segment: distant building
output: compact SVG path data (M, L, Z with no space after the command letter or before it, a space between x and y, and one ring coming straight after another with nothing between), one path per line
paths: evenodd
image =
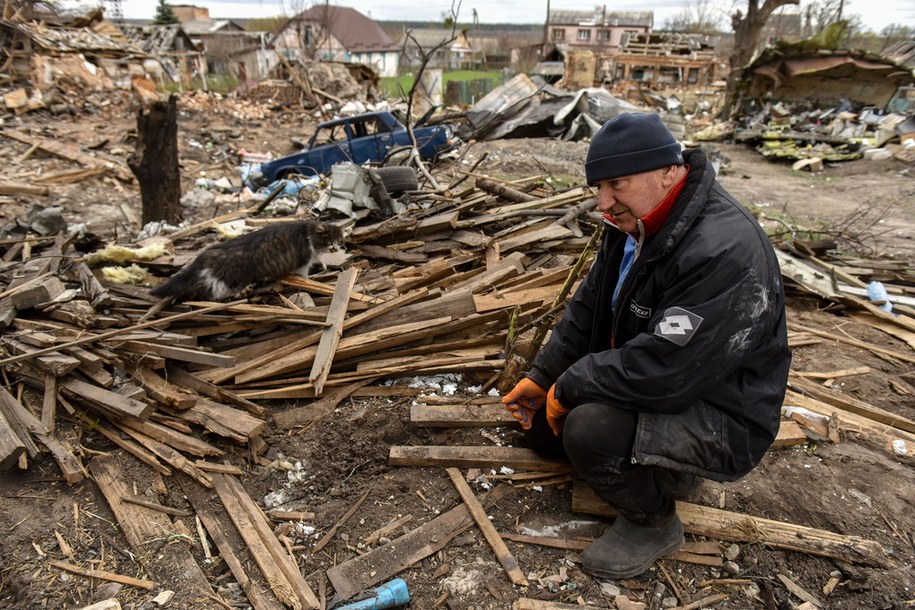
M563 51L592 51L596 53L615 51L624 46L631 36L650 33L653 27L653 11L631 11L623 12L607 11L606 6L598 6L592 11L556 10L550 11L547 26L547 41Z
M206 53L208 71L213 74L236 74L238 67L233 56L240 52L253 48L264 46L266 35L258 32L248 32L239 24L232 20L224 19L211 19L208 8L191 5L171 5L172 10L178 18L182 29L193 41L195 45Z
M400 55L400 47L372 20L352 8L320 4L313 6L290 19L277 34L273 42L275 49L289 59L298 57L357 63L372 67L380 77L396 76Z
M474 51L464 33L460 31L453 32L449 29L436 28L438 29L411 29L404 32L398 45L403 51L401 62L403 66L409 69L418 68L421 64L426 54L432 53L427 64L428 68L438 68L449 70L469 69L477 63L474 58Z

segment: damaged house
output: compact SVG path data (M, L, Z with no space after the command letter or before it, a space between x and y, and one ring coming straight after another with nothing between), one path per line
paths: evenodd
M757 150L766 156L799 159L845 160L862 157L884 158L893 154L888 151L876 151L898 135L896 128L906 121L907 116L888 107L899 91L910 89L915 79L912 70L886 57L864 51L814 48L809 43L783 44L767 49L744 70L745 96L741 111L743 126L737 136L738 141L759 141Z
M91 92L115 89L130 89L134 78L149 78L159 81L164 74L160 61L126 39L110 24L99 18L81 27L56 26L42 22L17 22L4 19L0 21L0 58L13 85L21 83L22 87L3 96L8 109L19 112L71 103L73 98L63 95L70 93L77 99ZM110 36L101 31L111 31Z
M612 85L619 94L628 97L631 90L639 90L646 87L654 90L681 86L704 87L725 76L726 64L719 61L715 49L716 39L707 35L679 33L646 33L629 36L619 51L603 57L598 74L604 85Z
M171 81L189 85L192 75L200 75L204 81L207 73L207 62L204 54L200 52L180 24L136 26L138 25L125 25L118 26L126 40L149 55L158 59L163 69Z
M910 85L913 81L912 70L885 57L863 51L846 50L806 52L802 47L785 45L767 49L744 70L749 82L748 95L753 98L765 98L770 100L801 101L820 107L837 106L846 101L859 106L885 107L900 86Z
M274 48L287 59L305 58L356 63L369 66L381 77L396 76L400 57L400 48L377 23L351 8L328 5L315 5L290 19L277 34L273 42Z

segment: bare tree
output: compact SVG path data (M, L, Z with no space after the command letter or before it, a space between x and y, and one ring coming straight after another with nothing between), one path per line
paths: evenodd
M730 71L727 82L725 101L719 116L729 117L735 110L740 100L741 71L754 57L763 27L776 9L786 5L798 5L800 0L764 0L761 7L758 0L748 0L746 14L739 8L731 15L731 23L735 39L734 49L729 59Z
M681 12L665 21L665 30L676 32L710 34L720 30L725 18L726 14L714 5L711 0L693 0Z
M408 45L412 42L416 47L420 60L420 64L415 74L410 90L404 95L407 102L406 117L404 122L410 138L412 146L407 163L414 165L425 177L436 191L441 188L434 179L421 159L418 145L412 127L412 121L413 105L423 73L438 51L450 45L456 38L456 30L461 1L452 1L450 14L444 20L451 24L450 35L430 49L424 49L412 34L411 29L405 32L402 54L406 54Z

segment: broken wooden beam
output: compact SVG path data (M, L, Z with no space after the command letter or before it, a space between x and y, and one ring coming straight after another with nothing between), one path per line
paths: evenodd
M424 467L437 466L452 466L464 468L500 468L504 466L515 469L560 473L572 472L572 466L566 461L544 459L532 450L524 448L488 446L391 446L389 453L389 465Z
M230 476L214 473L213 480L215 489L237 529L246 543L262 573L270 583L271 588L280 600L295 609L316 609L320 607L319 601L302 576L296 563L281 546L264 514L251 499L237 480Z
M309 383L313 384L317 394L321 394L332 364L343 330L343 326L349 300L349 296L358 275L358 269L350 267L339 275L324 329L318 346L309 377Z
M446 468L447 473L475 522L489 544L512 583L516 585L527 586L528 582L515 559L489 519L482 506L457 468Z
M778 548L816 555L850 563L861 563L886 568L892 567L894 563L879 543L855 536L847 536L813 528L677 501L677 512L687 533L723 540L745 543L759 543ZM590 486L577 480L573 487L572 510L607 517L616 517L616 511L596 494Z

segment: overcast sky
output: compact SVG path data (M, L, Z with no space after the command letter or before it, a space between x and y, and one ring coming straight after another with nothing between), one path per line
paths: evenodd
M334 5L351 7L374 19L386 21L406 20L411 21L438 21L453 8L450 0L330 0ZM459 9L458 22L471 23L474 8L481 23L544 23L547 1L533 2L526 0L462 0ZM207 7L212 18L251 18L283 15L288 16L312 5L312 0L169 0L169 4L190 4ZM876 32L891 24L899 24L915 28L915 0L845 0L845 13L860 15L865 26ZM608 10L623 11L629 10L654 11L655 28L662 28L667 19L681 13L691 0L619 0L606 5ZM124 17L152 19L158 0L120 0ZM573 0L566 2L551 0L551 9L591 10L601 2ZM723 14L729 12L733 3L727 0L720 0Z

